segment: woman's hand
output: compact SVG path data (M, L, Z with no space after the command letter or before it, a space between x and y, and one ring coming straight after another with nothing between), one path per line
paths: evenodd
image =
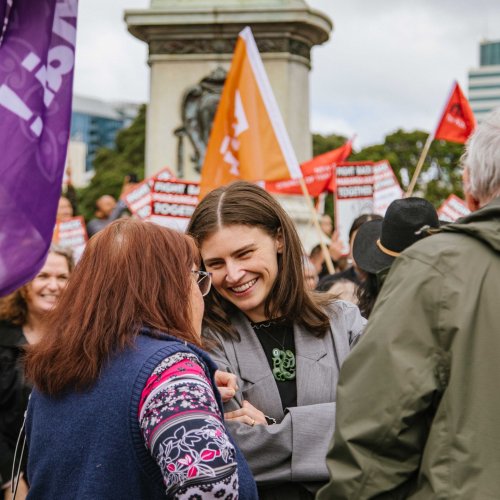
M220 370L216 370L214 375L214 379L223 402L225 403L232 399L235 395L238 388L237 383L237 378L234 374Z
M25 500L28 494L29 489L27 484L23 478L21 477L19 480L19 482L16 495L16 500ZM4 499L6 500L10 500L13 498L13 494L11 492L11 486L10 483L8 487L4 489ZM1 495L1 490L0 493Z
M238 421L246 424L253 427L255 425L267 425L267 422L264 413L257 409L252 404L245 400L244 400L240 409L230 412L224 414L226 421Z

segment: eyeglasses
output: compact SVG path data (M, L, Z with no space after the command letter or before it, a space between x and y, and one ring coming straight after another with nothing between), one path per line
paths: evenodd
M212 277L211 273L205 271L197 270L199 271L192 270L191 272L197 276L196 280L202 295L205 296L209 293L211 286L212 281Z

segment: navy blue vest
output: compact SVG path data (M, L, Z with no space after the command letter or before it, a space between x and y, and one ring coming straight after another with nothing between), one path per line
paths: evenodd
M141 393L149 376L162 359L178 352L193 353L206 364L214 387L213 373L217 367L206 353L191 345L187 345L172 337L162 334L160 339L149 336L150 332L145 328L137 338L135 348L126 350L113 358L103 369L100 378L90 390L80 393L72 392L59 398L47 397L34 389L28 408L26 430L28 450L28 478L30 485L29 499L87 499L91 500L132 499L165 499L165 494L160 469L144 445L137 418ZM232 439L237 452L240 499L258 499L255 483L248 466L241 452ZM219 393L215 391L219 407L223 411Z

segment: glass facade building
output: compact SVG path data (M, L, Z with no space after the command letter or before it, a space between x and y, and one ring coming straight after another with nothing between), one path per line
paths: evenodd
M485 41L480 44L480 67L469 71L469 102L477 120L479 121L494 108L500 106L500 40L496 41Z
M71 122L71 140L77 141L85 143L87 150L85 165L86 172L93 170L93 163L97 150L102 147L113 147L116 135L119 130L129 125L137 114L138 109L138 105L127 103L111 103L95 99L75 95L73 98L73 108Z

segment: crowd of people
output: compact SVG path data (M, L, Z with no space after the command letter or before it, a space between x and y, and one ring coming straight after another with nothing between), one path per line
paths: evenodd
M0 479L4 498L24 499L215 498L242 499L497 498L500 487L500 431L497 424L500 408L493 386L500 375L497 358L500 346L497 292L500 275L500 109L484 120L470 138L463 158L465 195L472 214L456 223L442 224L433 206L421 198L396 199L383 217L366 213L355 219L350 232L350 253L345 255L330 220L321 220L337 273L326 274L316 248L306 257L293 221L273 197L256 185L241 180L210 192L196 207L185 234L131 218L117 220L122 207L105 196L97 201L96 219L88 224L93 233L76 268L67 249L52 246L42 269L33 280L0 301ZM58 219L72 217L70 199L61 197Z
M86 223L86 232L88 237L91 237L99 231L103 229L112 222L118 219L131 216L123 197L137 185L137 180L135 176L131 175L126 175L123 181L120 198L117 200L111 194L104 194L98 197L94 204L94 210L93 217ZM71 219L77 214L78 198L76 191L72 183L71 174L71 168L67 166L66 173L66 180L64 192L60 197L57 209L56 218L56 222L66 222Z

